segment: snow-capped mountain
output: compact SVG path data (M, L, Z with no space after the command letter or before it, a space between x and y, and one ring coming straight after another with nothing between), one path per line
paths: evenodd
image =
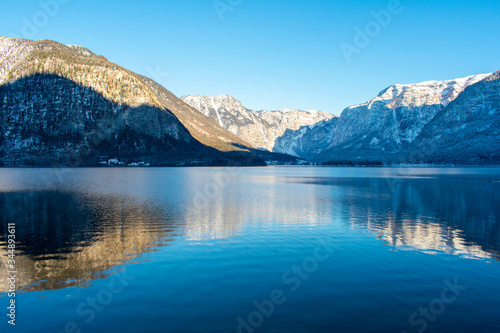
M500 70L479 82L466 88L461 94L434 117L423 129L406 153L405 159L413 163L419 163L423 162L440 164L445 163L468 164L472 165L481 164L500 164Z
M466 88L487 78L491 74L483 74L447 81L429 81L415 84L393 85L380 92L375 98L365 103L346 108L338 119L332 119L312 127L303 127L297 131L288 131L276 141L277 146L286 146L290 147L287 153L320 161L333 160L376 160L393 161L397 160L402 152L408 149L421 132L425 125L431 121L436 115L460 95Z
M251 144L256 148L263 149L280 153L286 153L286 149L275 149L275 143L276 139L284 134L287 129L296 130L305 125L309 125L335 117L329 113L320 111L303 111L291 109L285 109L274 111L256 111L245 108L242 103L233 97L226 95L214 96L188 95L180 98L185 102L216 122L222 127L228 130Z
M490 74L484 74L448 81L431 81L415 84L401 85L395 84L382 91L378 96L366 103L346 108L340 118L340 133L335 137L334 146L360 136L371 136L370 146L380 146L383 141L388 141L398 146L411 142L416 138L425 124L432 119L439 110L446 106L458 96L465 88L486 78ZM376 137L379 132L381 137Z

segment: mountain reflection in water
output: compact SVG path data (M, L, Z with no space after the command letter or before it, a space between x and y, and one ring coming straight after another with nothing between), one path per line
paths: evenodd
M387 178L381 177L367 178L363 177L319 178L284 178L284 182L291 182L315 185L329 186L333 192L343 191L349 194L340 196L339 200L332 200L332 214L337 214L348 225L367 229L392 246L402 249L413 249L427 252L438 251L460 255L467 257L492 258L500 261L500 196L500 184L484 180L480 176L461 179L447 175L431 176L426 175L406 177L396 177L392 176Z
M155 247L168 245L175 232L174 222L165 207L155 207L140 202L137 198L120 196L87 195L69 192L47 191L36 192L12 192L0 193L0 217L2 221L2 228L6 229L7 223L16 223L17 250L16 263L18 274L18 288L27 291L48 290L77 285L84 286L91 280L108 276L110 268L138 257L144 252L153 251ZM1 236L0 254L3 261L7 259L7 249L5 243L4 232ZM2 270L0 274L0 291L6 290L6 271Z

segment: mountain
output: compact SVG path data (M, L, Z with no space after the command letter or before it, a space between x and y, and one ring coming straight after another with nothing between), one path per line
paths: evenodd
M284 134L287 129L296 130L305 125L309 125L335 117L327 112L317 111L302 111L290 109L284 109L276 111L256 111L245 108L242 103L233 97L226 95L214 96L188 95L180 98L185 102L201 112L201 113L215 121L221 126L251 144L255 148L287 154L287 149L275 149L275 140Z
M406 159L413 163L434 163L438 164L447 163L476 165L481 164L500 164L500 70L485 79L467 88L453 101L442 110L425 126L408 151Z
M251 145L220 126L177 98L170 92L153 81L115 64L83 47L63 44L48 40L34 41L0 37L0 161L4 164L49 164L55 161L65 164L71 164L68 160L79 160L78 164L95 163L100 159L116 157L129 160L144 160L153 163L170 163L188 160L213 161L229 156L250 161L254 158L249 152ZM221 152L233 152L228 155Z
M459 96L466 88L487 78L490 74L484 74L446 81L430 81L414 84L395 84L383 90L373 99L365 103L346 108L338 119L332 119L311 127L303 127L296 131L288 131L276 141L279 146L287 145L291 147L286 153L318 161L339 160L381 160L387 162L403 161L400 156L411 147L412 142L417 138L427 124L441 111Z
M284 134L276 139L273 151L279 151L286 154L303 158L307 160L311 160L324 151L327 146L333 141L333 137L336 131L339 118L334 116L333 118L310 125L303 126L298 130L293 130L287 129Z
M423 163L500 164L499 124L500 92L499 73L476 75L448 81L430 81L414 84L395 84L385 89L368 102L346 108L338 118L326 112L284 109L276 111L256 111L247 109L235 98L225 95L212 97L189 95L180 99L153 80L132 72L81 46L65 45L49 40L34 41L0 37L0 165L51 165L56 162L65 165L93 165L105 160L117 158L123 161L176 165L194 164L199 165L255 164L264 165L264 160L276 163L296 163L298 157L314 161L381 161L385 163Z

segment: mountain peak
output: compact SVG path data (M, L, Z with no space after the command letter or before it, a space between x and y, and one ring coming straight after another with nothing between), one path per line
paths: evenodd
M494 137L498 131L494 126L495 122L490 120L497 116L500 75L500 71L493 74L482 74L446 81L428 81L412 84L396 84L389 86L368 102L346 108L339 118L317 124L314 128L304 127L297 131L289 131L277 141L277 146L290 148L289 154L321 161L330 160L350 160L363 159L397 161L402 157L401 153L413 148L416 138L421 137L424 129L432 123L425 136L425 144L421 144L420 149L412 158L419 158L426 155L426 148L437 153L432 147L435 140L448 131L463 131L461 139L464 143L464 149L455 151L455 155L468 150L469 157L473 155L470 151L475 150L490 158L497 158L494 152L486 149L496 148L495 144L484 145L482 138L487 136ZM474 149L468 148L468 144L475 133L482 133L475 139ZM477 125L471 125L473 119L478 118ZM455 149L455 144L449 146L450 152ZM464 122L459 119L472 119ZM446 122L451 125L442 126Z
M441 81L433 80L410 84L394 84L381 91L375 98L365 103L352 106L346 109L351 109L366 105L370 108L376 103L383 103L392 108L427 105L436 104L442 104L446 106L456 98L465 88L489 77L492 73L487 74L479 74L451 80Z
M316 123L334 117L331 114L319 111L302 111L291 109L283 109L275 111L256 111L245 108L240 101L233 97L228 95L209 96L195 95L182 96L182 100L213 120L236 135L251 143L255 147L272 151L274 147L276 139L283 134L288 129L296 130L302 126L311 125Z
M209 112L205 111L210 109L217 110L221 109L230 110L228 109L235 110L242 112L246 111L246 109L239 100L229 95L206 96L202 95L188 95L180 98L184 101L199 110L205 110L201 112L208 116ZM221 124L220 123L219 119L216 120Z

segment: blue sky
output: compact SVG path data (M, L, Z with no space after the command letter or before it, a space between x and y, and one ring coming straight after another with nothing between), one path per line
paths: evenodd
M445 0L424 1L410 0L369 1L283 0L174 0L142 1L22 0L3 2L0 14L0 35L33 39L51 39L67 44L82 45L135 72L154 78L178 96L189 94L219 95L228 94L238 98L247 108L272 110L281 108L318 109L339 115L346 106L366 102L390 84L449 79L500 70L500 0L473 1Z

